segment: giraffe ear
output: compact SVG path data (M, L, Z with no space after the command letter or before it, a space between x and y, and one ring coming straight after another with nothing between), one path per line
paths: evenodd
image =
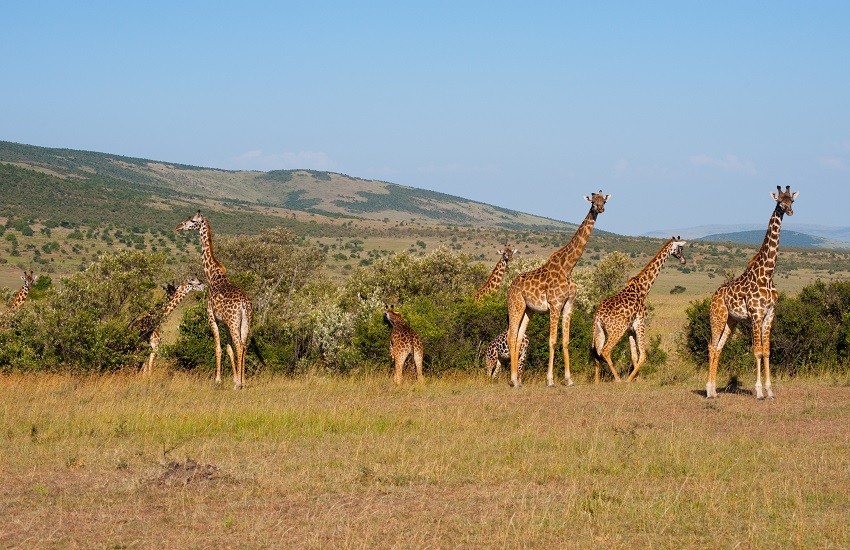
M771 192L770 194L773 199L777 201L779 200L779 196L774 192Z
M794 192L793 192L791 197L792 201L796 200L797 196L798 196L798 192L796 191Z
M605 199L604 199L606 203L610 198L611 196L611 194L607 194L606 196L605 194Z
M592 198L590 196L586 196L584 197L587 202L592 202Z
M519 251L519 249L513 249L513 254L517 254Z

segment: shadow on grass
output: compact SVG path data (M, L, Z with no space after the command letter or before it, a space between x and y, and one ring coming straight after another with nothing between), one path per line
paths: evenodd
M753 390L745 389L742 385L737 375L732 375L729 380L726 386L717 389L718 394L725 394L746 395L751 396L754 394ZM703 397L707 397L706 389L701 389L699 390L692 390L692 393Z

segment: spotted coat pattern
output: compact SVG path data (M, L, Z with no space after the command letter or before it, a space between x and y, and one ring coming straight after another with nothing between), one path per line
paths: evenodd
M401 384L403 367L408 357L412 355L416 369L418 382L423 380L422 365L424 351L421 339L396 310L393 305L386 305L385 310L385 317L390 323L392 327L390 338L390 354L394 367L394 380L395 384Z
M149 344L152 350L148 359L143 366L141 374L151 374L155 359L161 340L161 327L165 320L190 292L204 290L204 284L195 277L188 278L176 288L170 283L167 288L167 294L168 300L159 317L159 323L153 329L149 337Z
M772 277L775 268L781 224L785 214L793 216L792 204L799 193L790 191L790 185L784 191L777 185L777 193L770 193L776 204L770 219L763 243L741 276L721 285L710 300L710 320L712 336L708 346L709 358L709 369L705 395L709 398L717 397L716 378L720 355L725 344L738 322L749 319L752 324L753 349L756 373L755 393L758 399L764 399L764 391L771 400L775 397L771 387L769 357L770 351L770 336L778 294L773 282ZM762 365L764 369L765 383L762 387Z
M474 300L479 300L491 293L499 289L501 285L509 263L518 250L510 248L506 242L504 248L498 251L500 258L490 274L487 280L476 292L474 296Z
M225 273L226 269L214 256L212 240L212 232L209 220L198 212L177 225L176 230L181 231L198 230L202 247L203 266L207 282L207 299L206 303L208 322L213 333L216 362L216 382L221 383L221 349L219 329L216 320L224 322L230 334L235 353L230 344L227 345L227 352L233 369L234 389L243 388L245 381L245 360L252 316L252 304L247 295L238 287L229 281Z
M495 378L500 370L502 365L501 361L509 361L510 355L507 339L507 329L494 339L488 346L485 353L485 365L489 376ZM527 335L524 335L520 347L518 373L521 378L524 369L528 347L529 340Z
M549 312L550 328L547 385L554 386L553 366L555 345L560 321L562 334L562 345L565 367L565 382L569 385L573 384L570 372L568 351L570 318L577 289L571 277L572 271L584 250L598 215L604 211L604 205L610 197L600 191L584 198L592 204L589 212L570 241L563 247L552 254L546 263L538 268L521 274L514 278L508 289L507 303L509 319L508 340L511 357L511 385L517 387L522 384L518 373L519 345L525 335L530 312Z
M595 363L595 381L599 382L600 372L600 361L604 360L609 367L616 381L620 381L620 376L611 357L611 352L625 333L629 331L629 339L633 369L627 380L633 380L645 360L645 327L647 316L646 298L669 255L676 258L684 265L686 261L682 250L686 242L674 237L665 242L658 252L639 273L628 281L623 289L602 301L596 310L593 321L593 352Z

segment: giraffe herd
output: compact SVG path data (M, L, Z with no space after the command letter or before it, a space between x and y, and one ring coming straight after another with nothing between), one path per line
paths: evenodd
M600 191L584 198L590 205L589 212L568 243L556 251L538 268L518 274L507 287L508 328L491 342L484 355L488 373L495 378L503 360L510 360L510 385L519 388L529 343L526 331L531 313L549 312L549 354L546 386L554 386L554 357L559 325L564 363L564 384L574 386L570 372L569 339L570 318L578 290L571 273L582 255L599 214L603 213L610 196ZM706 398L717 398L716 375L721 351L739 321L750 320L753 327L753 349L756 371L755 391L757 399L774 398L770 376L770 335L778 293L772 281L778 249L779 233L784 215L793 216L792 204L799 194L777 185L777 193L770 193L775 203L763 243L741 276L722 284L710 299L711 338L708 347L709 364ZM190 291L206 291L207 318L213 334L217 383L221 383L221 345L217 320L224 323L231 337L226 348L233 372L234 390L245 386L245 359L252 320L252 304L247 294L229 280L224 266L214 257L211 222L198 211L175 227L176 231L198 231L202 249L202 263L207 283L190 276L178 288L170 287L167 303L149 337L151 352L141 371L146 374L151 373L160 340L160 324ZM672 256L685 265L684 247L686 242L676 237L667 240L642 270L628 281L623 289L600 302L593 318L592 355L595 361L595 381L599 381L601 361L606 363L616 382L622 379L610 356L613 347L628 332L631 354L631 370L627 381L635 379L645 359L647 296L668 257ZM392 305L386 305L384 316L391 325L390 354L394 367L393 381L400 385L404 365L408 357L413 356L418 380L422 380L423 343L421 339ZM473 295L476 301L500 289L509 263L518 251L505 243L497 263L487 280ZM33 272L24 271L23 284L3 316L7 318L24 303L35 280Z

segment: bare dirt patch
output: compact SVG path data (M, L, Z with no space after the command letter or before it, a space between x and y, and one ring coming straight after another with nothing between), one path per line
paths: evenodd
M191 484L209 484L226 478L215 464L201 464L191 458L187 458L184 462L172 461L164 465L164 471L154 479L155 483L165 486L183 486Z

